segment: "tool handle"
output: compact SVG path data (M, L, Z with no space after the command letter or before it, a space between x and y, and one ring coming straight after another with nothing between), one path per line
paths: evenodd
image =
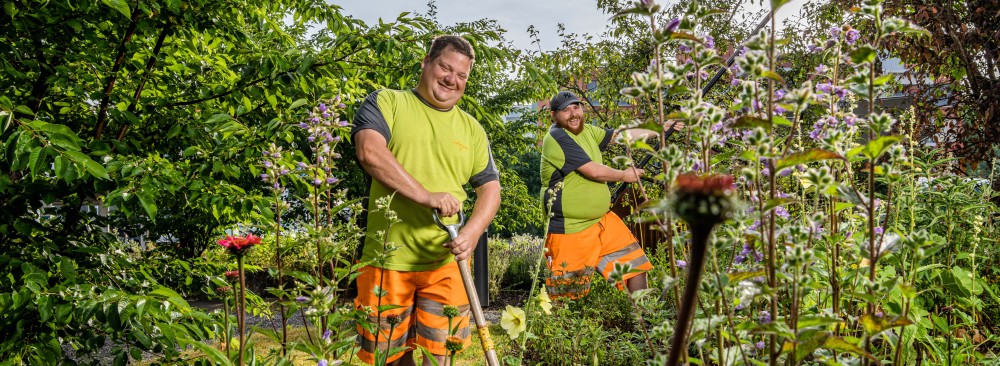
M465 287L474 321L475 321L488 366L500 366L495 350L493 342L488 329L489 324L485 319L477 293L472 278L467 260L458 260L457 263Z

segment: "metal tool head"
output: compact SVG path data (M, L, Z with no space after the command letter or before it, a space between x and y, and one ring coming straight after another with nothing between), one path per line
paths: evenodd
M458 236L459 230L465 223L465 214L461 211L458 212L459 222L454 224L444 224L441 220L437 209L432 209L432 215L434 220L437 225L448 233L451 239L454 239Z

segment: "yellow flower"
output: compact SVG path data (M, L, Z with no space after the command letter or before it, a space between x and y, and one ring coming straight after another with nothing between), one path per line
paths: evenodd
M506 308L502 314L500 323L502 328L505 330L511 339L518 339L521 333L526 330L526 314L522 309L507 305Z
M543 287L540 292L538 296L537 295L536 300L539 306L546 315L551 315L552 302L547 293L544 287Z

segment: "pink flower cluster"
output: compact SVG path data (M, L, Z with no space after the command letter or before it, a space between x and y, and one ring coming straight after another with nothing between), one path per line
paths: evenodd
M247 249L255 245L260 244L261 238L258 236L252 234L248 234L245 236L226 236L226 238L219 240L218 243L234 254L240 254Z

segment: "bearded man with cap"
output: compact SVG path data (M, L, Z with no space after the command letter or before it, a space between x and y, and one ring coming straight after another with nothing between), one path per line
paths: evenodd
M585 296L589 291L591 277L596 270L607 279L614 268L615 263L630 264L634 272L626 274L623 279L629 292L647 288L646 274L652 267L639 242L618 216L610 211L611 197L607 182L637 182L645 171L634 167L618 170L603 164L602 152L616 139L618 131L585 123L583 103L570 91L561 91L554 96L549 103L553 125L543 139L541 164L542 202L548 212L551 201L551 214L546 241L546 252L550 274L546 281L549 297L574 299ZM644 138L657 134L650 130L632 129L628 132L633 136ZM561 181L562 189L552 190Z

